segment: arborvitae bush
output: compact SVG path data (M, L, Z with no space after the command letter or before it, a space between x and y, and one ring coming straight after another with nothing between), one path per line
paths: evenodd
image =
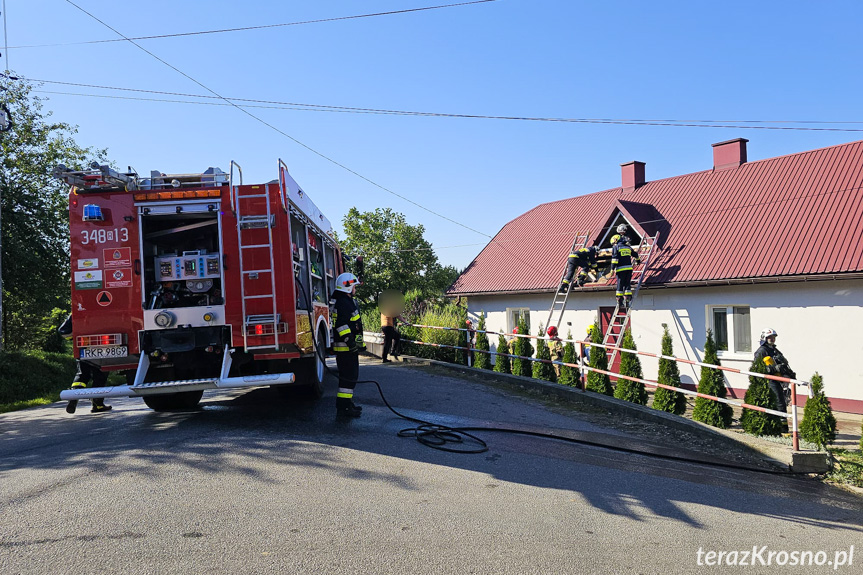
M556 373L552 364L546 363L539 361L534 361L532 368L532 378L548 381L556 382L557 378ZM550 350L545 339L538 339L537 342L536 359L540 359L551 360L551 355ZM543 325L540 323L538 335L541 338L545 335Z
M526 358L533 357L534 349L530 342L529 338L518 337L513 344L513 355L521 356ZM532 377L532 361L528 359L516 359L514 358L512 362L512 373L520 376ZM528 331L525 319L522 317L518 324L518 334L524 335L528 335Z
M654 393L653 408L678 415L685 413L686 407L686 398L683 393L663 388L657 387ZM681 387L679 369L675 360L660 359L658 369L658 383L674 387ZM671 335L666 324L662 324L664 329L661 346L661 355L673 356L673 344Z
M708 399L697 397L692 415L693 419L719 428L729 428L732 422L733 410L729 404ZM697 388L697 392L722 398L727 398L727 392L723 372L717 369L702 366L699 384ZM712 330L708 329L705 346L704 363L720 365Z
M560 366L560 374L558 378L558 383L569 386L575 386L577 382L579 372L574 368L566 366ZM567 341L564 348L563 363L576 363L577 359L577 356L574 345L571 341ZM567 340L571 340L572 338L571 331L568 331L567 336Z
M478 327L475 348L477 350L481 350L474 353L474 357L473 366L482 369L491 369L491 365L490 354L480 352L482 351L489 351L490 347L489 342L488 335L484 332L486 328L485 315L481 312Z
M834 441L836 437L836 420L833 414L831 405L823 390L823 378L816 372L813 376L811 381L813 397L809 398L805 406L803 418L800 427L801 437L805 440L818 445L823 448Z
M754 410L744 408L741 418L741 427L748 433L755 435L779 435L785 430L785 421L781 417ZM777 401L769 386L766 378L749 375L750 384L744 398L744 402L751 405L777 410ZM766 373L766 368L761 361L754 361L748 370L757 373Z
M510 354L509 346L508 345L505 334L500 333L496 352L498 353L495 357L494 371L506 374L511 374L511 365L509 355L499 355L502 354Z
M463 321L459 327L458 336L456 345L460 348L467 348L468 332L464 329L466 325ZM455 363L464 365L468 365L468 353L466 349L457 349L455 352Z
M642 405L646 405L648 395L643 382L618 378L617 384L614 391L614 397ZM639 357L635 354L621 352L620 370L619 373L626 376L638 378L643 378L643 372ZM621 346L624 349L637 350L630 328L626 328Z
M612 396L614 392L609 376L606 374L588 371L586 388L587 390ZM590 360L590 367L607 371L608 369L608 360L605 348L595 347L591 347ZM598 327L594 324L591 334L591 341L602 343L602 335Z

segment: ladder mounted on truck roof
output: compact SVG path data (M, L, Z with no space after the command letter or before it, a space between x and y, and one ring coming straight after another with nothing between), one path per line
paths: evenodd
M635 302L641 285L647 271L648 271L659 233L657 232L653 237L645 236L638 247L639 258L642 263L634 267L632 280L637 280L630 305L625 307L625 313L623 313L619 304L616 305L603 338L602 344L617 347L622 340L624 332L629 326L632 310L632 302ZM618 355L618 349L609 351L610 356L608 364L610 369Z

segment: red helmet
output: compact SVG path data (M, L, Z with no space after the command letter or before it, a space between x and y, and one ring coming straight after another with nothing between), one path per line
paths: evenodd
M512 333L514 334L518 334L518 329L517 327L513 329Z
M467 319L465 323L470 326L471 324L472 326L472 321L469 319Z
M549 326L547 330L547 334L550 336L555 337L558 335L558 331L556 326Z

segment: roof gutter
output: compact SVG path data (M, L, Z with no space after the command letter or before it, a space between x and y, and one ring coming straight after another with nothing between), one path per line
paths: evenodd
M640 289L665 289L699 287L711 287L733 285L746 285L780 283L834 281L863 279L863 272L851 272L849 273L840 273L794 276L771 276L747 278L734 278L710 280L699 280L659 283L643 283ZM489 296L520 295L525 295L555 293L553 287L524 290L490 291L484 292L450 292L445 295L448 297ZM601 286L585 286L579 290L592 292L609 291L615 289L615 285L605 285Z

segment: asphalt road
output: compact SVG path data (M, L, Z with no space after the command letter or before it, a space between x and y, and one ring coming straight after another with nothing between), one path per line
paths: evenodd
M863 540L863 504L858 497L810 480L674 462L552 440L494 432L476 432L490 444L488 453L468 455L437 451L395 434L411 424L389 412L372 384L361 384L355 399L365 407L362 419L339 423L334 416L335 379L329 377L326 397L319 402L290 402L268 389L206 395L198 411L155 414L138 399L114 400L112 413L92 416L85 401L73 417L59 404L0 415L0 574L396 573L462 574L471 573L681 573L726 572L734 568L703 565L710 551L737 551L737 563L756 546L755 566L736 568L751 573L863 573L863 547L834 571L833 562ZM603 429L589 418L469 380L402 364L365 364L360 376L379 380L391 405L409 415L454 426L493 425L626 438L623 431ZM809 550L825 566L779 566L776 562ZM770 552L781 552L766 565Z

